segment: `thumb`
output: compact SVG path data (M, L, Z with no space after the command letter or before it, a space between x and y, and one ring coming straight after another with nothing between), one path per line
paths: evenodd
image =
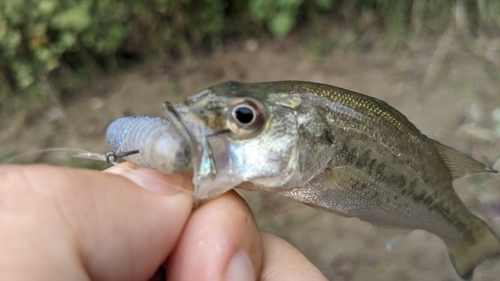
M169 184L188 185L182 176L167 176L154 171L142 170L129 172L122 176L91 171L43 166L16 166L0 168L0 196L7 196L14 207L0 210L12 223L5 227L6 220L0 221L0 227L5 230L0 235L6 255L0 254L0 280L4 277L34 277L38 280L88 279L97 280L143 280L153 275L174 247L192 210L192 196L169 186ZM142 186L156 192L147 191Z

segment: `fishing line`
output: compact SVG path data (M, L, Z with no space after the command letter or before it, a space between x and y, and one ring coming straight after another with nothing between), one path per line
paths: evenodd
M75 148L59 147L61 148L50 148L33 150L22 153L12 157L6 159L1 162L6 163L13 163L13 161L16 161L25 157L32 155L42 154L48 152L73 152L77 154L93 154L97 155L98 154L87 151L83 149ZM85 157L79 157L82 158L87 158ZM90 158L88 159L92 159L94 158ZM96 160L98 160L97 157Z

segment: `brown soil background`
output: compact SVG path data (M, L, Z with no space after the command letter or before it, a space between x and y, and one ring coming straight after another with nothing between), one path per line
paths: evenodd
M105 129L112 121L127 114L162 116L161 103L166 100L180 100L205 88L226 80L249 82L280 80L304 80L331 84L373 96L384 100L404 114L425 134L493 166L500 157L500 134L495 134L495 127L500 125L493 120L492 113L500 104L498 58L488 50L499 50L497 41L476 41L473 46L465 47L454 39L425 41L414 40L401 51L378 48L364 49L347 45L336 47L319 56L299 39L290 37L281 41L261 43L252 40L232 43L210 55L193 56L182 61L161 65L155 63L94 80L89 87L63 102L64 119L59 117L57 107L36 118L4 120L0 128L2 132L1 145L4 154L17 155L29 152L12 162L48 162L63 165L95 165L89 160L74 160L71 153L29 153L35 150L50 147L65 147L80 148L96 152L105 152L109 150L105 141ZM393 252L388 252L382 242L372 231L370 224L353 218L345 218L313 209L272 194L241 192L251 206L262 228L281 236L294 245L319 267L330 280L459 280L452 267L443 243L434 235L421 231L413 231ZM494 227L500 225L500 200L500 175L481 175L458 180L454 184L458 193L470 208L489 220ZM476 269L473 281L500 280L500 263L486 262ZM498 161L494 168L500 168Z

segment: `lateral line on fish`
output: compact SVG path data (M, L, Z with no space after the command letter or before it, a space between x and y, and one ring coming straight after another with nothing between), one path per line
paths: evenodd
M353 141L351 142L356 143L361 146L362 145L367 148L375 154L380 159L384 159L382 160L388 161L389 159L381 154L375 150L370 146L358 141ZM415 168L405 163L404 167L405 167L411 170L412 171L409 173L403 169L404 173L400 173L405 175L406 176L412 172L416 175L417 175L418 180L425 184L425 181L415 169ZM391 152L391 154L395 156L397 159L402 161L398 155L392 150L388 146L384 146L387 150ZM360 132L362 134L368 137L374 141L377 142L379 141L367 134Z
M381 144L384 147L393 155L397 158L400 159L399 155L393 151L389 145L382 143L374 137L371 135L364 132L363 131L353 127L349 128L349 129L367 137L376 142ZM414 167L410 166L405 163L406 166L411 169L416 174L418 174ZM368 146L372 151L377 153L382 158L387 160L387 158L382 156L370 147ZM420 180L424 181L423 180L419 174L419 176ZM363 145L366 145L363 143L357 142Z
M436 213L439 213L463 234L461 228L458 227L459 224L464 222L457 216L452 214L448 208L437 198L435 194L429 194L427 191L423 197L430 195L432 199L431 204L427 207L432 207L436 206L439 211ZM378 158L388 160L387 158L379 153L371 147L365 143L361 143L357 141L351 141L355 144L362 145L374 153ZM417 175L417 179L422 183L426 185L426 184L422 177L418 174L414 168L406 164L405 167L412 170L415 175ZM403 174L406 178L410 172L401 169L398 173ZM347 167L356 170L357 168L353 166L339 166L342 167ZM396 154L395 154L389 149L394 156L399 159ZM371 140L377 141L366 134L363 134L373 139Z
M458 223L462 223L462 220L456 216L452 216L449 209L445 208L444 204L438 200L435 194L431 194L433 199L432 204L427 207L432 207L436 206L438 209L440 214L455 226L459 229L457 225ZM369 146L365 146L367 145L356 141L352 141L355 143L357 142L359 145L363 145L369 149L374 153L380 158L388 160L382 155ZM415 168L410 165L405 165L405 167L410 168L422 183L426 184L422 177L420 175L415 169ZM364 135L376 142L380 142L370 135L363 132L357 129L353 128L353 130L360 134ZM386 148L393 155L399 159L399 157L388 145L382 144L382 146Z

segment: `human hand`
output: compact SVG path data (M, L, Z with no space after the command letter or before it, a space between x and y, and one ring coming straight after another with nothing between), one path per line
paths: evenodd
M202 205L193 211L192 195L172 187L172 185L190 188L190 179L182 175L166 175L147 169L131 170L116 166L103 173L93 171L45 166L2 166L0 172L0 280L148 280L162 264L166 269L167 280L327 280L296 248L270 233L260 231L248 206L241 197L232 191Z

